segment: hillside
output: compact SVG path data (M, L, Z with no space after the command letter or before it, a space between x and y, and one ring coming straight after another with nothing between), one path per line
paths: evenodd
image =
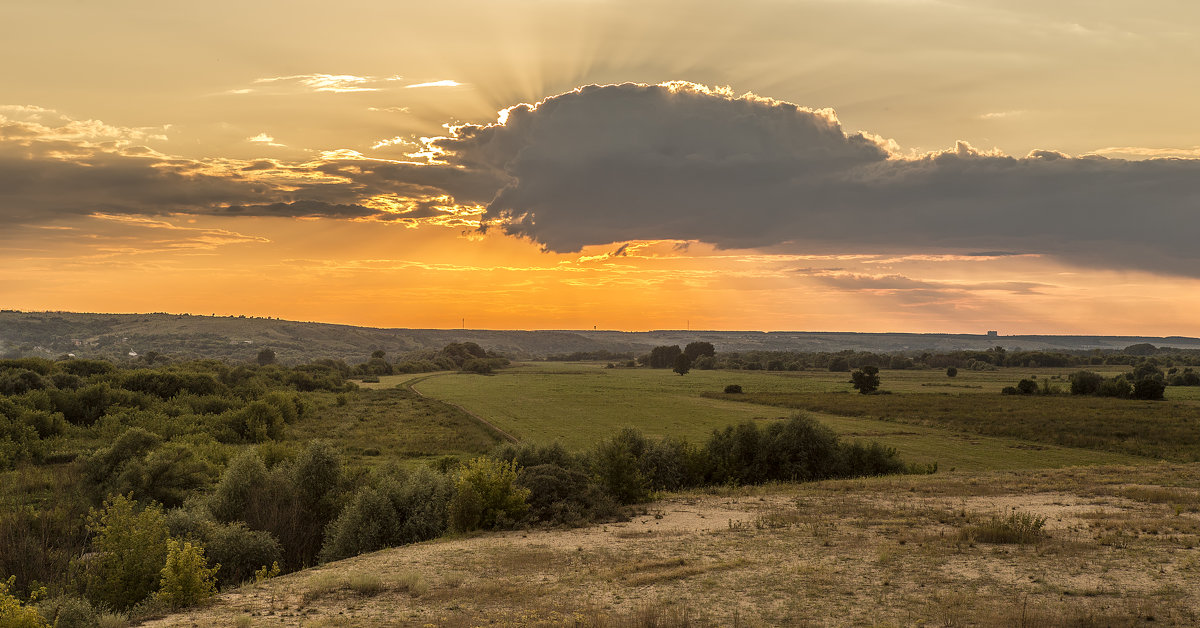
M651 505L629 521L567 530L528 530L444 539L367 554L224 592L212 605L149 622L145 626L389 626L393 625L638 626L902 625L907 626L1069 626L1194 625L1200 605L1194 581L1200 497L1196 464L876 478L676 494ZM984 541L982 524L1015 511L1046 518L1042 533L1020 544Z
M251 360L262 347L272 348L283 363L298 363L320 358L339 358L359 363L377 349L396 356L414 350L441 348L451 342L472 342L515 358L526 359L589 351L644 352L657 345L685 344L697 340L710 341L721 352L762 350L781 351L831 351L854 350L884 352L948 351L1002 346L1010 350L1116 350L1142 342L1158 346L1200 349L1200 339L1181 337L1098 336L989 336L985 334L943 334L665 330L643 332L568 330L499 330L378 328L261 318L158 314L100 314L1 310L0 315L0 355L11 357L31 355L54 357L69 353L82 357L125 358L132 352L143 356L151 351L179 358L212 358L236 361Z

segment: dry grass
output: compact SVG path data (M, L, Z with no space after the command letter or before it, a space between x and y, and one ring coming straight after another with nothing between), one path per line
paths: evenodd
M149 625L231 624L248 615L264 625L446 625L708 626L825 625L1063 626L1196 625L1200 620L1200 593L1193 584L1200 569L1200 516L1170 506L1200 488L1200 464L896 477L700 491L670 497L627 522L571 530L514 532L441 540L362 556L226 593L212 606ZM1041 537L1034 543L998 544L984 542L977 533L965 542L961 531L993 521L1040 523ZM379 574L384 588L367 598L348 585L354 574ZM1161 496L1146 487L1168 489Z

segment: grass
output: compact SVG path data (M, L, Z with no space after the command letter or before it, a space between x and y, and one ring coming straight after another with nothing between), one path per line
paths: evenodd
M960 540L997 544L1033 544L1043 539L1045 534L1046 517L1014 509L1005 516L994 515L984 522L963 528L959 533Z
M331 406L316 417L303 420L292 426L291 437L303 441L315 439L329 439L341 446L350 463L368 466L394 458L421 458L486 452L499 440L467 414L436 400L423 398L403 388L384 389L367 389L348 396L346 405Z
M742 402L927 426L945 427L988 435L1009 437L1070 447L1095 449L1179 461L1200 461L1200 406L1189 402L1145 401L1063 395L988 395L923 393L919 394L867 395L821 392L760 392L728 396Z
M830 390L850 390L847 374L822 372L776 373L760 371L693 371L682 377L664 369L606 369L594 364L539 363L502 371L492 376L446 374L433 376L414 384L422 393L463 407L524 440L539 442L560 441L569 448L583 449L629 425L651 435L682 437L702 443L712 431L741 421L778 418L792 412L739 401L759 399L766 395L804 394L809 398L853 399L863 397L888 402L915 397L922 402L958 396L933 394L921 384L949 380L942 371L884 371L885 385L900 376L911 393L876 396L844 394ZM1141 459L1129 455L1040 444L1025 440L972 435L934 425L902 425L865 416L845 416L838 405L830 412L813 413L814 417L849 439L875 440L897 449L907 462L938 463L940 468L966 470L1054 467L1090 464L1138 463ZM1014 376L972 372L954 378L956 384L980 385L997 392ZM973 392L960 396L963 404L985 406L993 400ZM720 393L728 383L740 383L749 393L742 395Z

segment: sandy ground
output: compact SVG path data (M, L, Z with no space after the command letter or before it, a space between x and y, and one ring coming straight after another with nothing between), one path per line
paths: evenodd
M1200 621L1200 517L1187 503L1200 504L1200 466L1175 465L1161 480L1178 484L1181 473L1190 484L1178 489L1181 504L1143 502L1124 496L1159 484L1128 481L1126 469L967 476L953 474L768 487L676 496L651 504L628 521L567 530L516 531L447 539L376 552L227 592L205 607L144 624L148 626L525 625L1084 625L1197 625ZM963 529L1014 510L1045 517L1045 539L1025 546L975 543Z

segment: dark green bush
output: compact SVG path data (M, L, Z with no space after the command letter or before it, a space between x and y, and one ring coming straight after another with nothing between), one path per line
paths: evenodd
M1070 393L1073 395L1093 395L1098 394L1103 383L1104 379L1101 375L1088 371L1078 371L1070 376Z
M737 384L731 384L724 387L724 393L729 394L739 394L743 393L742 386Z
M1133 385L1132 395L1134 399L1145 400L1163 400L1166 387L1162 380L1146 377L1135 381Z
M518 475L517 484L530 490L528 518L531 522L559 525L575 526L608 519L616 516L617 506L613 499L583 473L577 470L563 467L556 464L542 464L523 468Z
M649 498L650 484L642 473L638 459L644 447L644 439L633 430L627 428L621 434L601 442L589 454L589 465L595 481L620 504L638 503Z

